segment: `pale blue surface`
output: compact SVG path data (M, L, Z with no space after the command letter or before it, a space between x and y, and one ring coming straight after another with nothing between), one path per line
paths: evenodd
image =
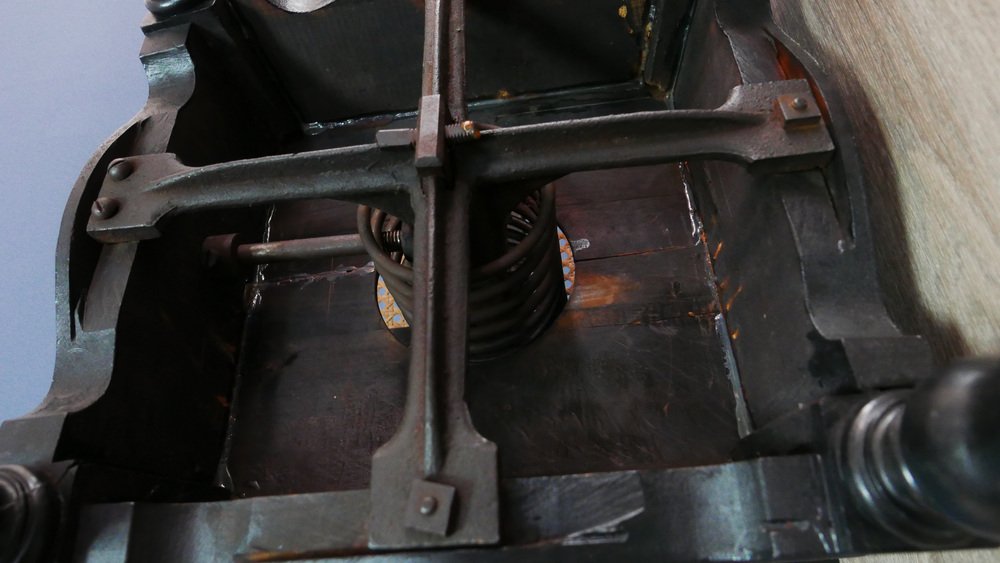
M10 0L0 5L0 265L0 403L0 420L16 417L33 409L42 400L51 382L55 349L54 270L56 240L66 199L80 171L102 141L139 110L146 99L147 87L138 55L142 39L139 23L145 13L142 0Z

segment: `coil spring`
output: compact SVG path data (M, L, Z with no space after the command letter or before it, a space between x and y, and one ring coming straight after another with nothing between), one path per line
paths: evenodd
M538 336L559 313L567 300L564 283L556 221L554 187L546 186L529 195L511 211L505 227L508 248L503 255L470 271L469 321L469 359L480 361L498 357L526 344ZM413 297L413 269L397 245L387 243L402 226L400 221L381 210L358 206L358 229L365 247L404 317L412 323Z

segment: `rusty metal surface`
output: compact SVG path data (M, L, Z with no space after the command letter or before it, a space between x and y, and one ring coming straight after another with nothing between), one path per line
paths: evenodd
M236 161L194 169L182 165L173 154L160 154L131 158L136 171L119 182L109 177L101 195L115 200L120 204L117 213L104 219L93 218L87 229L92 236L105 242L118 242L154 238L160 234L154 225L170 214L223 207L230 208L298 199L327 198L350 200L360 202L390 200L380 205L389 209L406 209L407 192L416 184L416 175L409 165L410 157L401 153L380 151L375 144L320 152L262 158L249 161ZM205 192L205 186L213 186L210 191Z
M730 99L716 110L694 110L649 112L484 130L479 141L457 145L457 165L466 181L498 183L555 177L574 171L700 159L725 159L781 171L807 169L827 162L834 147L822 124L787 128L776 105L780 96L795 95L816 104L804 80L742 86L733 90ZM107 177L100 196L115 200L121 208L113 216L91 219L87 232L104 242L148 239L158 235L157 224L169 214L307 198L333 198L373 205L406 218L411 217L403 196L417 185L411 159L418 166L441 167L445 135L418 125L412 154L404 147L383 148L367 145L242 161L191 169L167 155L131 158L136 171L122 180ZM442 118L443 105L439 94L433 94L424 110ZM206 186L214 186L210 196L201 190Z
M816 104L804 80L793 80L736 86L715 110L680 110L635 113L532 125L509 127L485 131L479 143L461 146L462 158L470 160L469 170L479 178L489 181L519 180L549 175L557 176L574 171L695 160L728 160L772 171L794 171L820 166L830 159L834 146L824 127L786 128L785 120L777 115L776 99L780 96L790 94L803 97Z

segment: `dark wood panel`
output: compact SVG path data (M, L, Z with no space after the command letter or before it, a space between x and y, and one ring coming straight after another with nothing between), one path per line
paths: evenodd
M421 2L409 0L341 0L308 14L289 14L262 0L236 0L235 5L304 122L328 122L366 115L383 115L416 109L420 91L423 18ZM468 99L490 99L590 85L617 84L636 79L641 68L646 8L644 0L520 0L504 2L469 2L466 8ZM687 2L673 2L662 5L660 18L677 19L687 11ZM668 44L678 30L669 27L662 31Z
M704 247L693 233L686 194L677 167L662 166L575 175L560 182L558 189L560 223L574 240L589 238L589 248L578 247L575 292L561 316L536 342L506 357L469 367L467 395L476 428L500 446L501 469L505 476L533 475L680 466L724 461L737 439L735 405L714 320L718 305ZM238 492L251 495L350 489L368 486L371 453L393 434L402 412L408 350L383 327L374 296L375 275L364 256L268 267L266 279L251 288L260 294L251 314L229 467ZM333 202L304 202L280 207L271 222L272 236L283 238L349 232L355 206Z
M544 337L504 361L474 366L469 375L467 397L474 422L482 434L499 445L502 476L545 475L704 464L725 461L738 438L732 393L724 368L719 341L711 319L682 317L649 324L587 328L560 323Z
M558 209L562 209L571 206L663 196L670 198L670 206L677 211L683 210L686 204L686 197L680 165L668 164L573 173L556 181Z
M573 243L575 260L581 261L692 246L698 242L690 215L686 189L678 165L658 165L572 174L557 181L557 217L560 225Z
M696 242L689 217L679 212L675 206L677 200L667 195L649 198L602 202L593 204L561 207L557 212L560 225L572 241L576 260L581 261L675 248L689 247Z
M356 232L357 204L327 199L296 201L278 204L269 225L271 240L284 240L298 238L351 234Z
M714 286L708 277L706 257L702 245L683 249L585 261L577 264L575 289L563 313L557 321L560 326L567 325L585 327L636 324L652 324L675 317L709 315L718 310Z
M408 351L387 332L378 314L374 300L374 274L367 270L339 276L315 277L286 284L264 284L250 317L237 408L237 419L229 465L237 493L251 496L312 491L364 488L368 485L371 453L391 436L401 418Z

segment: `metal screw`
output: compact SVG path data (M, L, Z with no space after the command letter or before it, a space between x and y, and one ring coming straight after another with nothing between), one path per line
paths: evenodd
M796 110L801 111L805 110L808 106L808 103L806 99L799 97L795 97L791 103L791 107Z
M133 163L128 160L119 160L112 163L107 174L115 181L120 181L126 179L133 173L135 168Z
M455 141L467 141L479 139L481 136L481 132L475 121L467 120L460 123L447 125L445 129L445 134L447 139Z
M105 197L99 197L93 203L91 209L91 213L94 218L100 220L104 220L114 216L118 212L120 205L117 199Z
M431 515L436 511L437 507L437 500L431 496L427 496L422 499L419 507L419 511L421 515L427 516Z

